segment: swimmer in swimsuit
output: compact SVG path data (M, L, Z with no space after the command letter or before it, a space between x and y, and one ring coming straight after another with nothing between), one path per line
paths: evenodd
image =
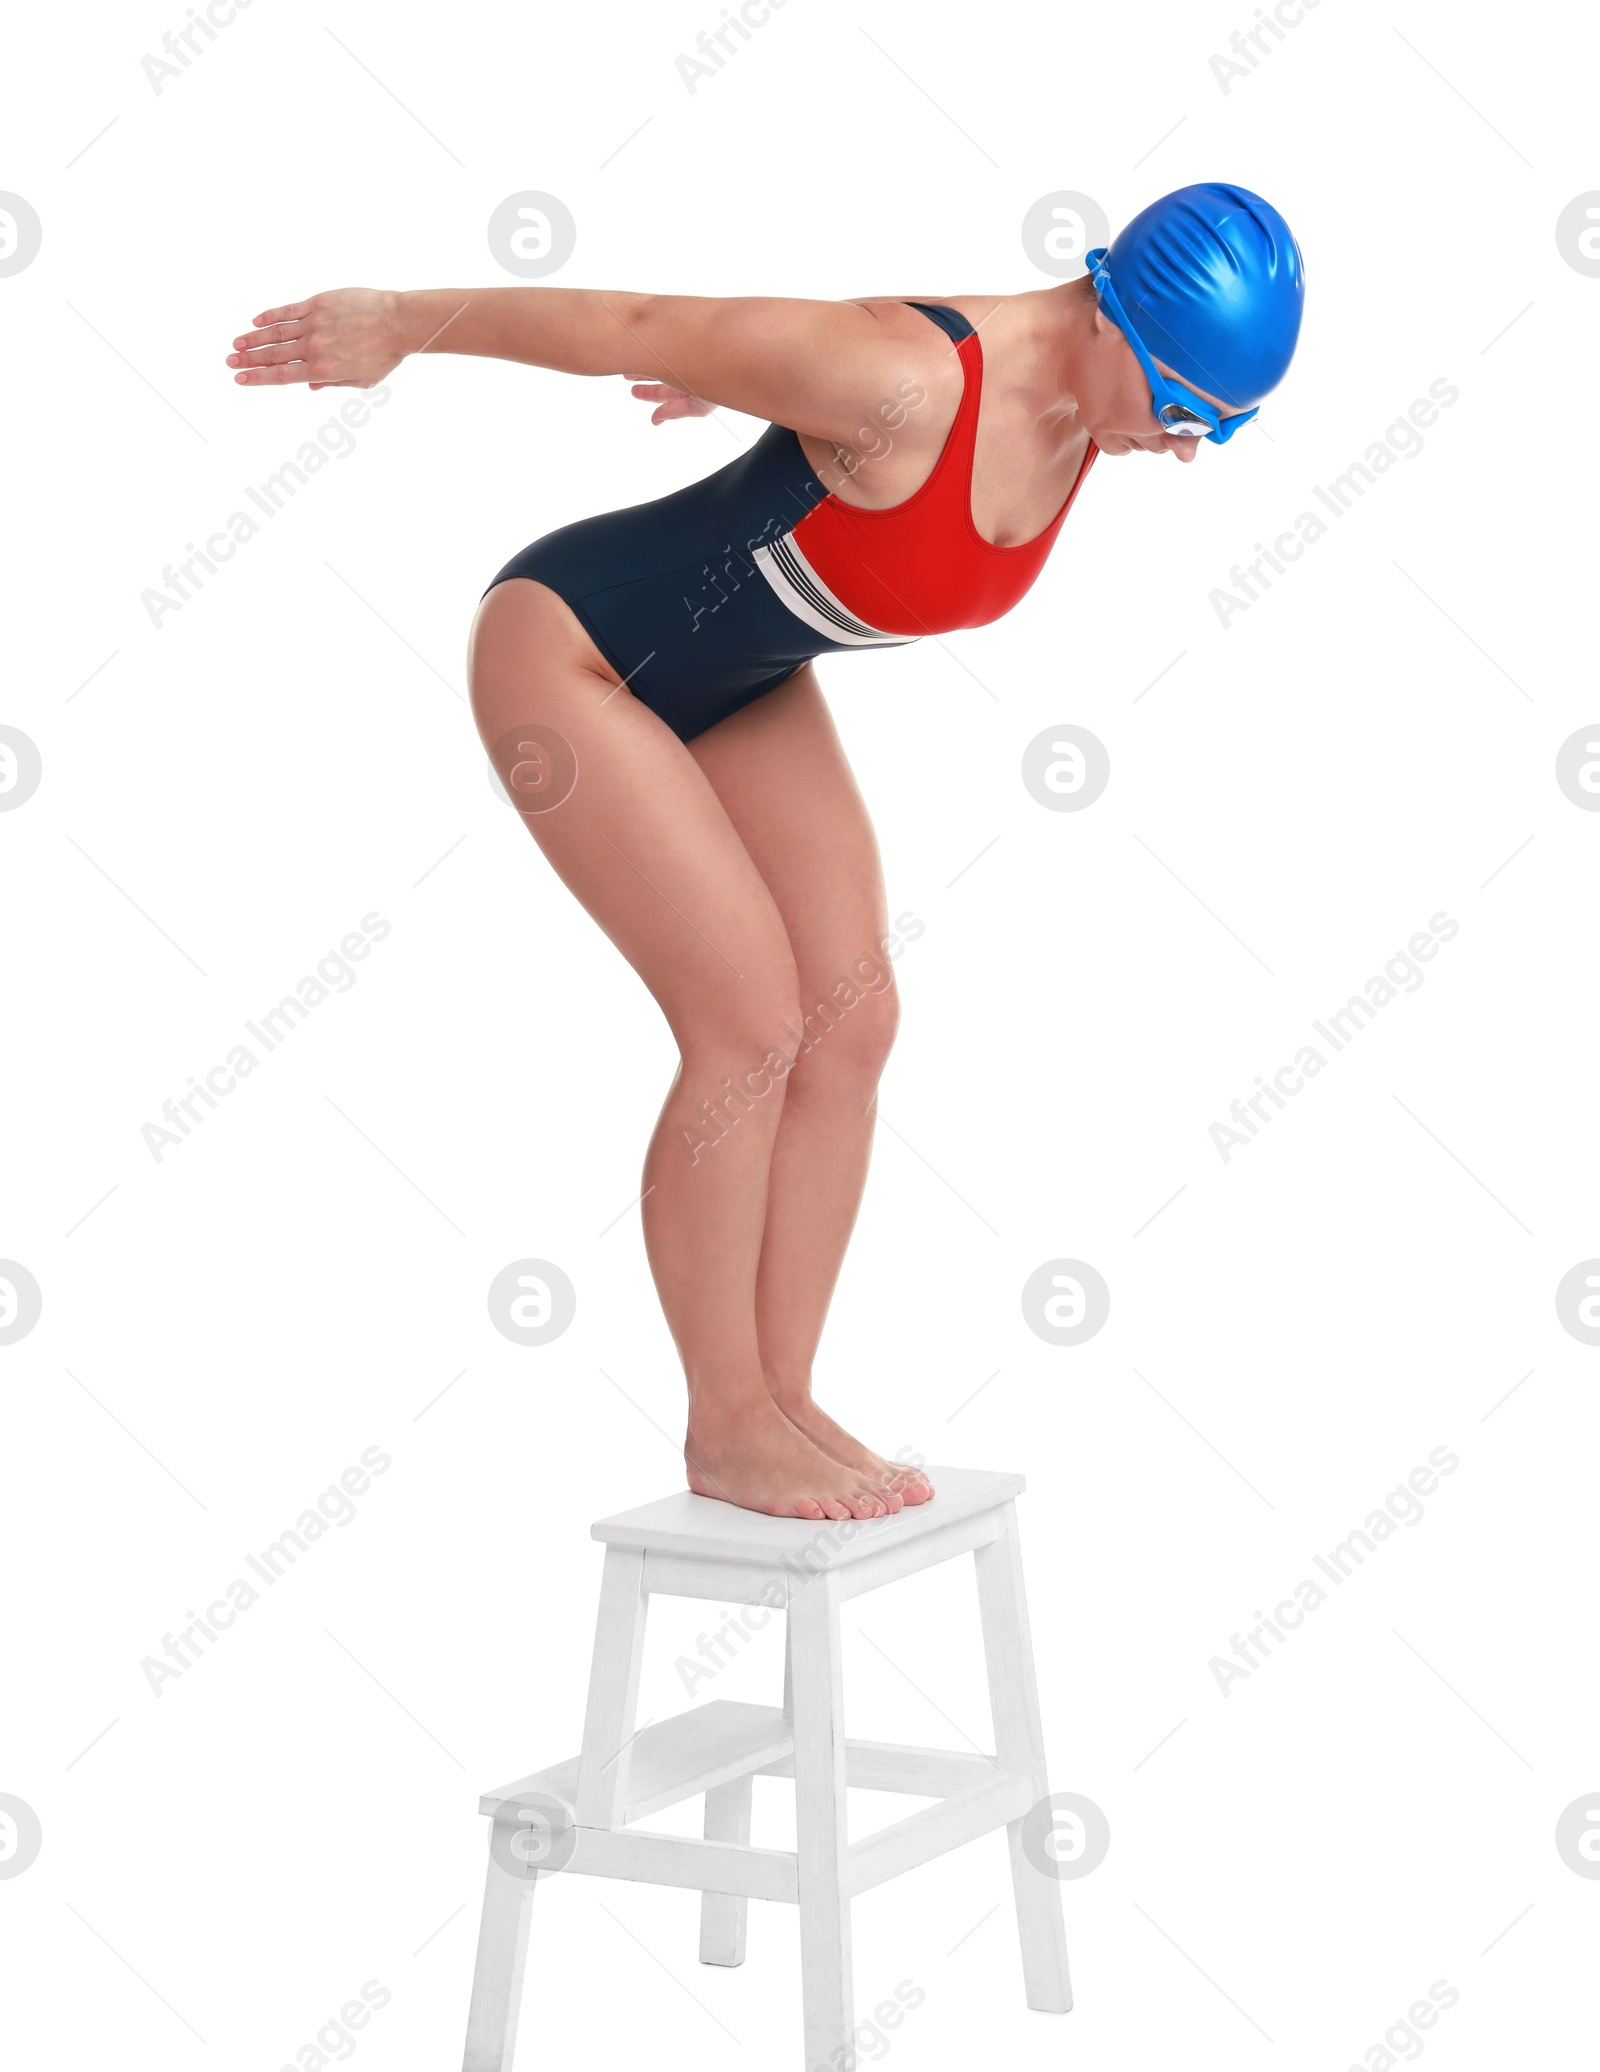
M1144 453L1193 462L1200 443L1226 444L1286 373L1299 331L1304 286L1299 252L1281 215L1248 190L1212 182L1162 197L1088 258L1084 277L1019 295L844 301L687 297L540 286L396 293L347 288L261 313L227 358L242 385L376 386L411 352L488 355L579 375L622 375L661 420L726 406L769 421L747 452L702 480L646 504L580 519L528 545L501 568L481 599L469 643L472 709L496 770L553 868L641 975L670 1024L681 1060L646 1156L641 1214L651 1270L688 1381L687 1478L693 1491L758 1511L813 1520L880 1517L933 1494L921 1471L879 1456L831 1418L812 1396L812 1364L866 1181L877 1085L898 1021L877 842L818 685L815 661L990 623L1033 585L1097 457Z

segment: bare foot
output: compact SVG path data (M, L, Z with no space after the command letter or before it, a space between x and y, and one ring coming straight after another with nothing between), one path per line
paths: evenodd
M691 1423L684 1448L689 1489L764 1514L821 1521L877 1518L899 1508L898 1499L885 1488L874 1487L867 1474L816 1447L767 1396L736 1413L724 1416L705 1413Z
M854 1471L868 1487L885 1497L893 1509L926 1502L935 1494L930 1480L919 1469L883 1458L849 1433L815 1404L808 1392L774 1396L780 1411L814 1446L832 1460Z

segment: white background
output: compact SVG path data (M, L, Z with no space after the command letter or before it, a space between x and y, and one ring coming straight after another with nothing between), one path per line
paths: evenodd
M254 4L157 95L140 67L185 8L25 9L8 30L0 183L39 211L43 251L0 287L7 451L4 722L38 744L44 781L1 825L8 1059L1 1253L37 1277L42 1321L0 1355L1 1789L35 1809L43 1851L0 1891L0 2026L17 2065L314 2067L309 2039L372 1978L393 1997L355 2042L373 2068L459 2064L484 1846L477 1792L576 1749L598 1570L589 1521L675 1486L682 1390L629 1205L673 1053L650 999L494 796L462 696L465 629L489 576L543 530L708 473L760 429L737 416L654 429L623 386L447 357L403 367L357 440L157 631L140 599L345 399L235 389L222 357L255 310L326 287L500 282L484 226L508 193L553 190L579 224L566 284L720 293L948 295L1039 286L1018 226L1043 193L1089 192L1113 222L1190 179L1235 179L1281 207L1308 256L1307 326L1292 376L1253 431L1196 463L1101 462L1034 593L991 629L821 667L881 837L892 912L919 917L866 1205L824 1345L818 1393L885 1450L1028 1473L1022 1513L1053 1782L1105 1809L1111 1854L1065 1892L1078 2007L1065 2022L1024 2008L1002 1840L991 1836L856 1905L856 1980L863 2012L908 1978L928 1996L891 2041L900 2066L1381 2067L1383 2032L1439 1979L1460 1999L1423 2040L1442 2069L1582 2061L1600 1892L1556 1853L1560 1811L1600 1787L1592 1608L1596 1358L1557 1319L1560 1277L1596 1253L1594 863L1600 824L1556 787L1557 748L1598 718L1588 617L1594 342L1600 287L1557 252L1557 214L1592 187L1594 35L1576 16L1325 0L1226 93L1209 65L1253 6L967 10L792 0L692 94L674 64L721 8ZM697 1965L694 1897L573 1877L539 1896L521 2063L800 2062L794 1915L758 1906L742 1972ZM961 1748L989 1735L965 1565L849 1608L850 1731ZM357 976L159 1162L140 1131L371 911L392 924ZM1208 1665L1439 1446L1460 1468L1279 1653L1223 1696ZM158 1698L139 1666L371 1446L393 1463L327 1538ZM1223 1162L1210 1128L1441 910L1460 933L1258 1138ZM1222 628L1209 594L1442 377L1461 399L1264 598ZM517 1349L488 1320L490 1278L530 1254L571 1274L577 1321L547 1350ZM1106 1276L1110 1322L1081 1348L1047 1346L1022 1318L1023 1281L1063 1255ZM1090 810L1047 812L1019 780L1026 744L1067 721L1106 744L1112 783ZM673 1664L716 1608L657 1601L642 1716L686 1702ZM777 1624L714 1694L775 1697ZM789 1786L758 1792L758 1832L783 1840Z

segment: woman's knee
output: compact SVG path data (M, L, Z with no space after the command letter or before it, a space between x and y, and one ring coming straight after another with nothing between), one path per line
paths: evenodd
M800 1024L795 992L780 987L754 991L718 1012L698 1016L677 1032L681 1059L674 1097L692 1114L697 1129L703 1122L721 1134L729 1124L751 1120L775 1131L784 1107Z
M876 1086L893 1047L899 1024L899 994L892 984L878 991L823 997L804 1016L802 1049L796 1060L796 1083L847 1084L868 1096Z
M786 1076L802 1034L798 979L793 963L777 960L769 971L747 968L714 998L698 1002L690 1013L681 1014L673 1026L687 1075L694 1072L758 1076L764 1072L780 1080Z

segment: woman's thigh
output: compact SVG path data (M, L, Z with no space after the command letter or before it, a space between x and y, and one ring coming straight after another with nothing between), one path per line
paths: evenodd
M480 604L468 652L473 711L485 746L530 831L554 869L644 979L684 1049L708 1042L757 1058L782 1040L781 1025L794 1013L796 976L785 926L768 886L704 772L677 735L623 687L564 602L542 584L519 578L496 585Z
M881 948L888 928L881 858L870 819L812 667L809 663L781 686L688 744L774 899L796 961L803 1014L813 1014L818 1004L857 996L857 1005L839 1019L841 1029L854 1022L865 1047L882 1051L892 1036L897 1004L891 967Z

